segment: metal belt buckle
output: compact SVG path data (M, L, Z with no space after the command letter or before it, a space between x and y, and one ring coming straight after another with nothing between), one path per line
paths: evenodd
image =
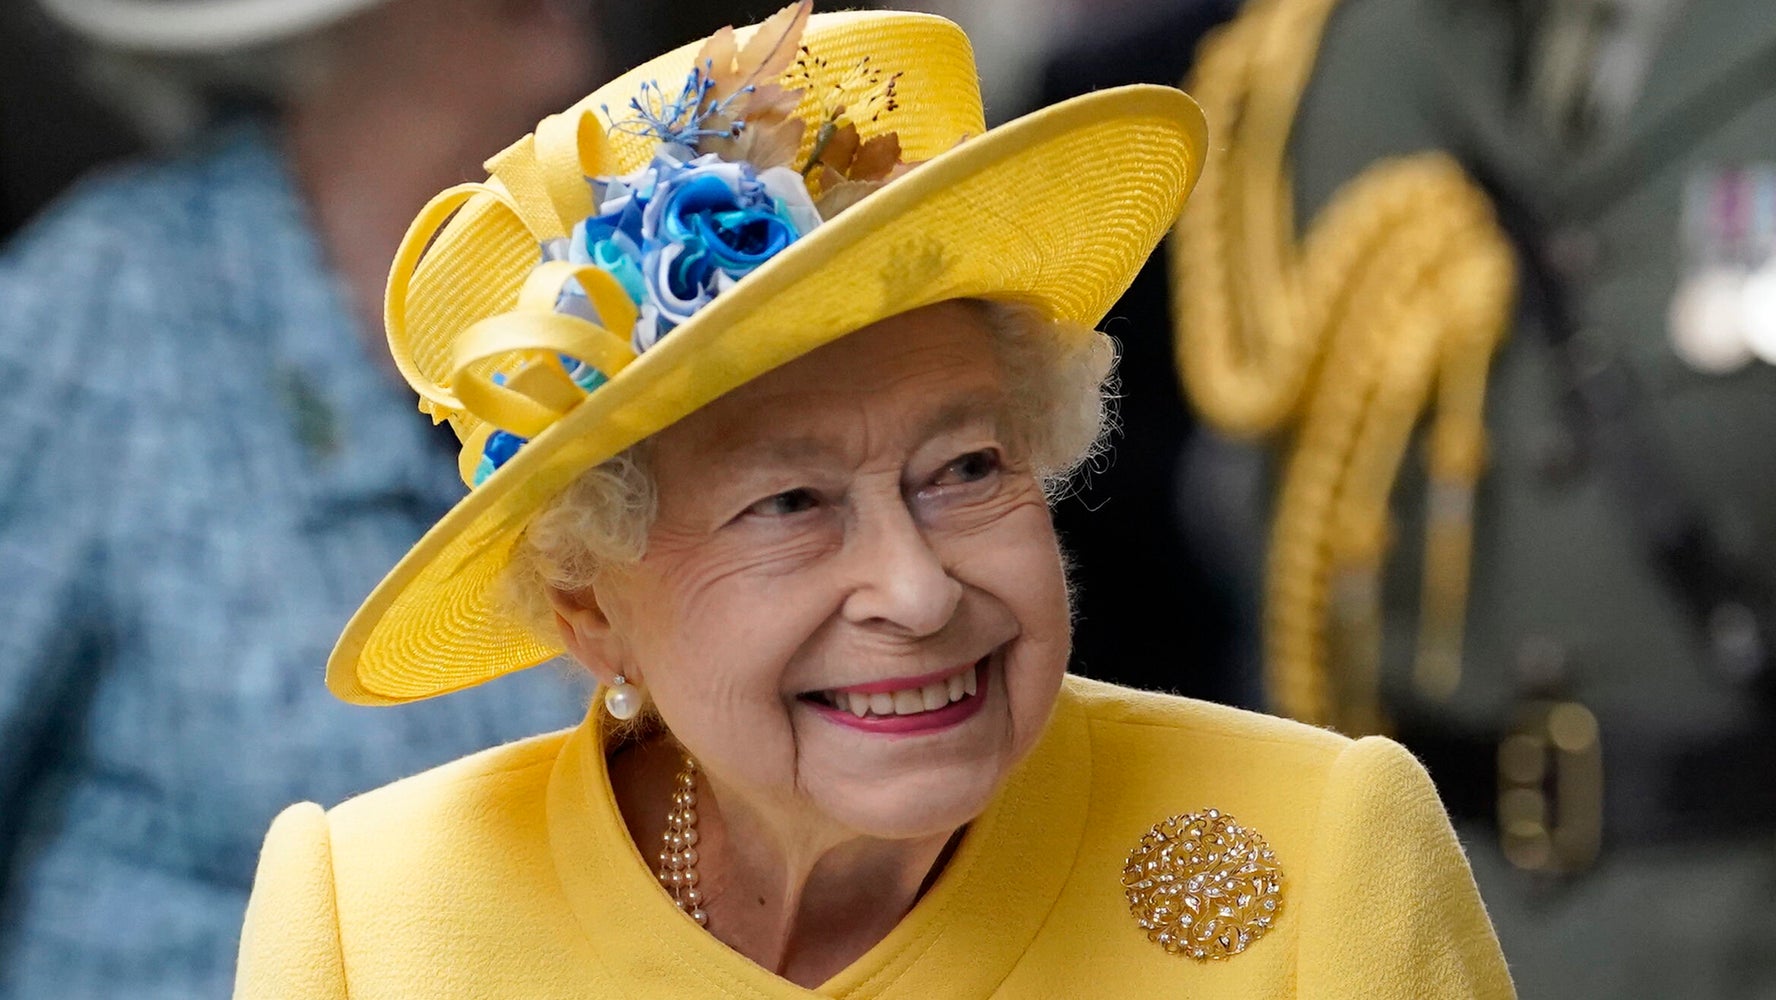
M1598 723L1592 712L1576 701L1536 700L1522 703L1498 749L1498 825L1502 852L1510 863L1522 870L1558 874L1576 874L1595 862L1601 842L1603 779Z

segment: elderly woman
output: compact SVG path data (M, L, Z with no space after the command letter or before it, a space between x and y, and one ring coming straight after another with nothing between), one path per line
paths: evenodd
M943 19L890 12L809 16L805 1L756 27L667 54L615 82L490 160L491 181L447 191L421 214L392 273L387 320L395 358L430 412L462 436L469 495L398 565L351 622L329 665L329 686L349 702L390 705L457 690L566 651L601 681L602 694L582 726L488 751L324 810L306 803L287 810L268 834L242 944L238 997L1093 997L1114 996L1505 997L1512 988L1459 848L1423 771L1395 744L1068 678L1069 594L1047 503L1100 438L1111 346L1091 329L1178 212L1205 151L1200 113L1183 93L1156 86L1103 91L985 132L966 38Z

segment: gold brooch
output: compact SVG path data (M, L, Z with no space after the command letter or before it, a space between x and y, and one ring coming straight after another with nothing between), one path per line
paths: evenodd
M1130 909L1149 939L1172 954L1183 954L1201 960L1219 960L1238 954L1268 931L1281 906L1280 884L1282 876L1274 855L1261 836L1216 809L1163 819L1144 835L1124 867L1122 881Z

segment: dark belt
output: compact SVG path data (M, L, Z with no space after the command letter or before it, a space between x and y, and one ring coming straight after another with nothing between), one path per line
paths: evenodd
M1546 746L1542 781L1523 773L1522 761L1534 739L1511 741L1536 728L1522 718L1488 731L1423 715L1399 720L1396 735L1425 765L1453 817L1489 824L1509 843L1513 816L1520 818L1523 793L1540 792L1546 802L1548 827L1594 825L1602 851L1653 845L1776 835L1776 721L1749 714L1735 725L1692 732L1609 719L1595 720L1595 745L1588 764L1572 753L1573 768L1561 768L1559 747ZM1601 801L1581 788L1559 786L1592 782L1592 773L1600 777ZM1515 790L1522 790L1515 805L1508 797Z

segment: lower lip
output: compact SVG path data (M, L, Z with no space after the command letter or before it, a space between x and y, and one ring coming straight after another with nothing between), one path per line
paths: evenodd
M855 730L875 734L897 736L926 735L955 727L976 715L983 706L991 660L986 660L977 666L977 694L967 696L940 709L908 715L858 717L851 712L813 701L804 702L814 711L833 723Z

